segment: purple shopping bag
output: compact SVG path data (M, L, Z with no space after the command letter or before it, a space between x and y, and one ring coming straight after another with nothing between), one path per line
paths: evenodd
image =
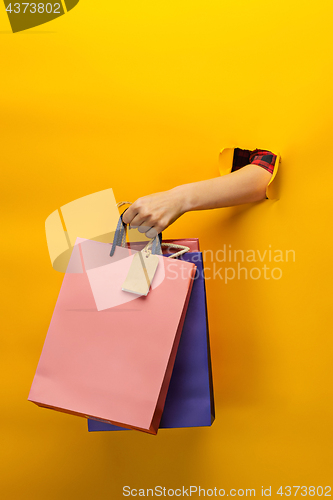
M183 240L165 240L165 243L177 243L189 246L191 251L179 257L184 261L193 263L197 266L197 270L192 289L182 333L161 421L160 428L200 427L212 425L215 417L211 362L206 303L206 295L202 254L199 250L198 239L185 239ZM103 431L126 430L126 429L106 423L90 419L88 419L88 431Z

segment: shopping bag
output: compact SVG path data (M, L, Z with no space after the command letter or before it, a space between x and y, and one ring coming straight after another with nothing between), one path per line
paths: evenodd
M154 279L158 284L144 297L136 296L120 289L136 250L116 246L112 258L110 254L111 244L78 238L75 247L82 260L82 272L66 273L63 282L35 375L28 399L40 406L88 418L92 418L122 426L156 434L159 426L189 300L196 268L195 264L158 255L160 262ZM114 289L114 306L98 311L90 281L89 274L94 276L95 291L99 280L108 273L110 279L102 284L106 291ZM123 302L118 300L119 296L123 296ZM100 275L97 279L94 271Z
M215 418L215 413L210 348L207 313L204 271L202 254L199 250L199 244L198 239L184 239L180 240L164 240L162 250L167 253L171 250L168 245L172 243L189 247L190 251L179 258L193 263L197 266L195 277L175 362L160 424L160 428L173 428L210 426ZM124 428L90 419L88 419L88 428L89 432L100 431L126 430Z

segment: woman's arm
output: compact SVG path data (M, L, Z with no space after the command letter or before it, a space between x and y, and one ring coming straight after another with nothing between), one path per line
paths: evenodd
M140 198L128 208L123 217L125 223L137 228L141 232L146 233L147 237L152 238L165 229L187 211L213 209L233 206L262 200L266 198L266 189L272 174L261 167L249 164L241 169L224 176L189 184L182 185L167 191L162 192Z

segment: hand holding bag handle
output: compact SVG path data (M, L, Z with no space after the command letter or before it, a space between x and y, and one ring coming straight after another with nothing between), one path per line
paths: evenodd
M146 245L145 249L153 254L162 255L162 251L161 246L166 246L172 248L179 249L179 251L169 256L171 258L175 258L189 251L191 249L187 246L179 245L171 243L162 243L162 233L160 233ZM126 247L126 236L127 226L122 219L123 215L127 209L126 209L119 218L114 238L111 249L110 256L113 256L115 251L116 246ZM117 208L125 204L132 204L131 202L125 201L117 204ZM151 244L151 249L149 248Z

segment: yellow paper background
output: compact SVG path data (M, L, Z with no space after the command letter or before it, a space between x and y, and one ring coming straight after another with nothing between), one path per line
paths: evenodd
M44 26L12 36L4 8L0 9L1 77L1 182L2 244L1 413L1 496L5 499L121 499L123 485L135 488L198 486L205 488L256 488L259 497L262 485L276 491L280 486L332 484L332 380L331 277L332 161L330 151L332 124L332 2L318 2L246 0L216 1L121 2L82 0L70 13ZM44 234L44 220L59 207L85 195L112 187L117 201L130 200L180 184L218 176L218 153L223 146L233 143L280 151L282 158L279 174L280 200L229 209L186 214L164 233L165 238L199 237L202 249L220 250L225 243L235 249L295 249L296 261L280 264L284 276L279 280L234 280L226 285L221 279L207 280L207 289L217 416L211 429L161 430L157 438L134 432L88 433L85 420L39 408L26 401L63 276L52 269Z

